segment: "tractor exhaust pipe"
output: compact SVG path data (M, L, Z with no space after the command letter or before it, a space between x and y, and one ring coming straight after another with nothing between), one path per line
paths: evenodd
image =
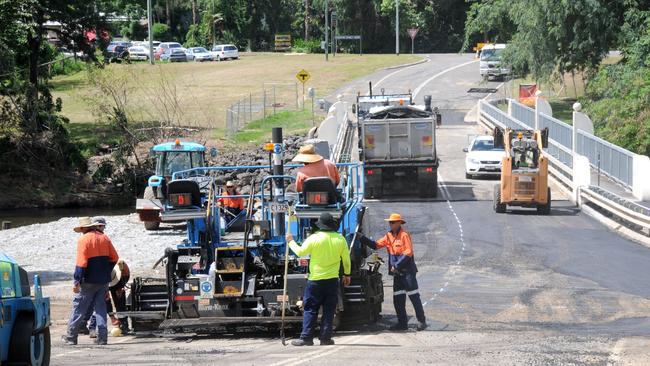
M373 96L372 83L373 82L369 81L369 96L371 97Z
M273 175L278 176L284 175L283 148L283 133L282 128L274 127L272 130L272 141L274 145L274 149L272 155L272 163ZM273 213L274 231L275 235L284 237L285 233L285 218L283 213ZM284 202L284 179L275 179L274 190L274 202Z

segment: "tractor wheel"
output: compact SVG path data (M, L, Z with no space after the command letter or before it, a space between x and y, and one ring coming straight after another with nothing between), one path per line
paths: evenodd
M550 188L547 188L547 202L546 204L538 205L537 208L537 213L541 215L549 215L551 211L551 192Z
M12 363L17 363L35 366L45 366L49 365L50 361L51 341L49 328L46 328L35 334L32 334L33 324L33 319L30 315L20 314L16 320L11 337L9 352L9 361Z
M498 184L494 186L494 204L493 202L494 209L496 213L505 213L506 211L506 204L502 203L501 200L501 189L500 184Z
M159 229L160 223L161 222L155 221L148 222L146 221L145 220L144 225L145 229L150 231ZM149 199L151 200L156 198L152 187L148 186L147 186L144 192L143 198L145 199Z

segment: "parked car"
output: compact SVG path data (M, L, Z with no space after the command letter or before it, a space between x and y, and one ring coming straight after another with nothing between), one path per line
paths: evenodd
M239 59L239 55L237 47L233 45L215 45L211 51L212 56L214 60L219 61L230 59Z
M468 148L462 150L467 153L466 155L466 178L471 178L475 176L500 176L501 170L502 159L505 155L505 152L503 148L494 146L494 140L492 136L480 136L473 139L473 140Z
M133 46L128 49L130 59L133 60L148 60L149 58L149 50L146 48L142 46Z
M155 54L155 58L158 59L162 59L161 56L164 53L169 49L173 49L177 48L182 49L182 45L180 43L174 42L163 42L158 45L158 48Z
M162 55L161 53L160 59L164 61L175 62L186 62L187 60L187 56L184 49L182 48L173 48L169 49L169 47Z
M111 43L107 48L104 53L105 57L105 62L109 63L116 62L121 62L129 59L129 55L128 48L125 44L121 43Z
M188 61L196 61L201 62L206 61L210 61L214 60L212 55L208 50L203 47L190 47L192 48L188 48L186 53Z

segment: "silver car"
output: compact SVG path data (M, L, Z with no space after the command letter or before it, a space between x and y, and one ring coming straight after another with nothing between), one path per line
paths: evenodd
M187 49L186 53L188 61L194 61L201 62L206 61L210 61L214 60L212 55L208 50L203 47L191 47Z
M233 45L214 45L211 51L212 56L214 60L219 61L230 59L239 59L239 55L237 47Z

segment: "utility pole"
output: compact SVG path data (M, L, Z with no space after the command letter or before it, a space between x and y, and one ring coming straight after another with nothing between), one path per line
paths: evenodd
M396 8L396 20L395 31L395 35L396 47L395 52L399 57L399 0L395 0Z
M325 3L325 43L325 58L327 62L329 58L328 51L328 45L329 39L328 35L329 31L329 0L326 0Z
M147 5L148 25L148 29L149 51L149 63L154 66L153 38L152 40L152 17L151 0L147 0Z

